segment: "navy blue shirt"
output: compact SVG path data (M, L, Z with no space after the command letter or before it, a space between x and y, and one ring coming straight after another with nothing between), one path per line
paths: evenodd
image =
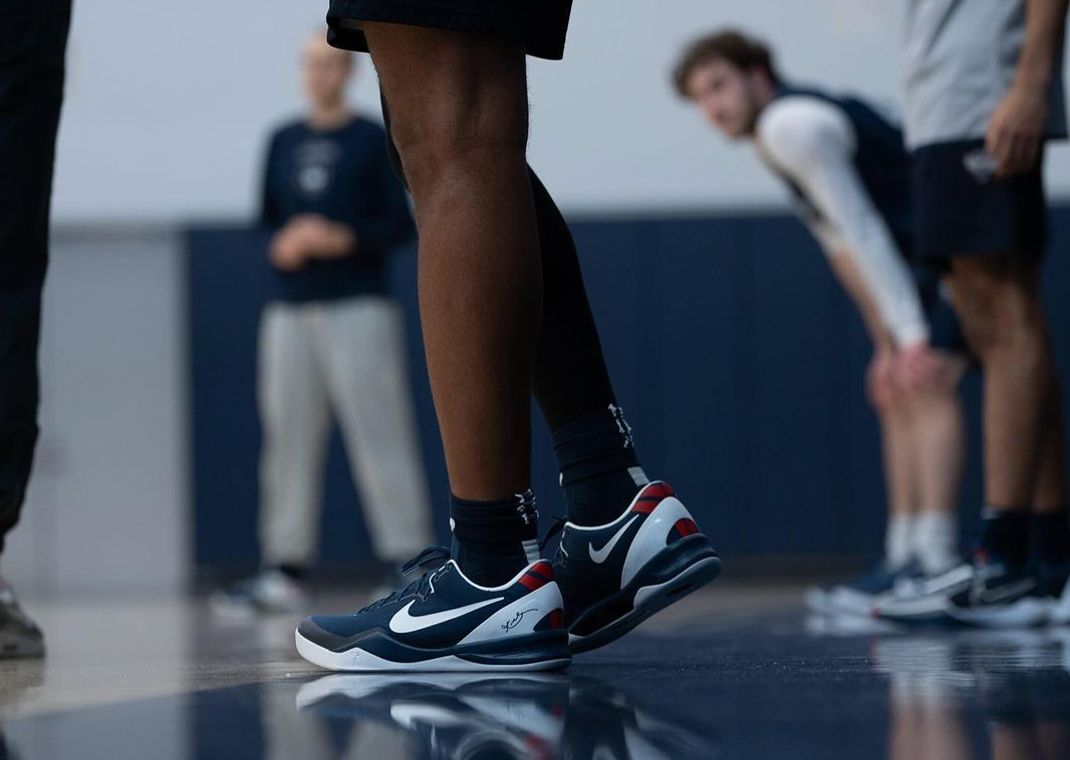
M914 229L911 195L911 159L905 147L901 130L873 107L857 97L833 95L815 88L780 85L773 100L791 96L809 96L828 103L841 110L853 127L857 141L855 164L860 177L874 205L880 213L904 255L909 256ZM792 192L813 217L820 218L821 213L798 185L789 178L783 177Z
M389 160L382 126L356 116L342 126L328 130L315 130L300 120L277 129L271 137L263 179L261 224L272 231L283 227L292 216L311 212L350 227L358 242L354 254L330 260L311 259L298 271L288 272L272 268L275 284L274 301L303 302L386 293L386 259L389 251L414 237L414 226L404 190Z

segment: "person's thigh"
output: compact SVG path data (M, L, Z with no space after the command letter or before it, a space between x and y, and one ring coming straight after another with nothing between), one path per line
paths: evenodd
M444 161L463 160L491 150L515 151L522 156L527 140L527 112L526 67L522 48L518 44L492 37L387 23L369 23L364 26L390 115L390 135L401 155L406 177L419 196L421 174Z

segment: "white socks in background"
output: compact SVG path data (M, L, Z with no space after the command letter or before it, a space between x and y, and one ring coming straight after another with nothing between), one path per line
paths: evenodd
M905 516L895 515L890 518L887 527L885 541L885 559L890 568L900 568L915 559L926 574L933 574L948 569L959 562L957 516L952 513L929 511L915 515Z
M931 574L946 570L962 561L958 548L958 525L957 516L953 513L928 511L920 513L913 518L913 542L914 555L925 572Z
M885 538L885 561L889 568L896 569L904 567L914 557L913 544L913 535L914 517L910 515L892 515L888 522Z

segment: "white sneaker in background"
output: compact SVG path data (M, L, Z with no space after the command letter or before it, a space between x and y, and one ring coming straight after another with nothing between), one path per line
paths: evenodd
M283 614L295 614L307 612L309 606L309 597L302 585L277 569L265 569L253 576L211 596L210 605L213 612L223 617L238 618L248 618L260 615Z

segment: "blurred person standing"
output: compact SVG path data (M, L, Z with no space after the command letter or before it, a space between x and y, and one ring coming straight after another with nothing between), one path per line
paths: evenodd
M264 170L261 224L274 232L267 253L274 272L275 293L262 315L259 340L259 402L263 433L260 480L261 502L259 523L262 571L214 598L218 610L252 612L283 612L300 610L306 598L303 582L317 551L324 457L332 413L337 416L378 559L398 564L431 542L430 508L411 404L400 307L387 293L386 262L391 249L412 239L415 232L405 193L389 161L383 128L353 112L344 95L356 67L351 53L328 47L321 32L307 41L301 60L308 113L273 132Z
M1011 626L1040 624L1052 618L1070 575L1070 542L1060 390L1041 293L1041 269L1046 248L1047 216L1043 169L1046 142L1067 138L1067 116L1062 77L1068 0L909 0L904 37L907 142L913 153L913 180L918 256L947 266L947 282L967 340L984 374L983 427L985 510L978 551L957 584L938 586L931 595L933 606L957 621L978 625Z
M869 614L876 601L893 590L902 578L939 577L959 563L956 513L964 454L964 423L957 388L969 362L954 311L941 292L937 274L912 266L911 164L895 119L863 100L798 85L780 77L772 51L760 41L736 30L723 30L698 39L682 52L673 76L677 93L695 104L712 125L729 139L748 141L763 164L789 187L798 213L822 247L832 271L858 308L875 349L866 376L867 394L880 423L889 515L883 559L873 570L850 582L808 592L808 602L815 611Z
M17 524L27 488L38 431L39 382L37 357L40 334L41 299L47 265L51 190L57 130L63 93L66 45L71 13L71 0L5 0L0 6L0 557L6 536ZM20 608L13 592L0 575L0 658L44 655L43 634Z

